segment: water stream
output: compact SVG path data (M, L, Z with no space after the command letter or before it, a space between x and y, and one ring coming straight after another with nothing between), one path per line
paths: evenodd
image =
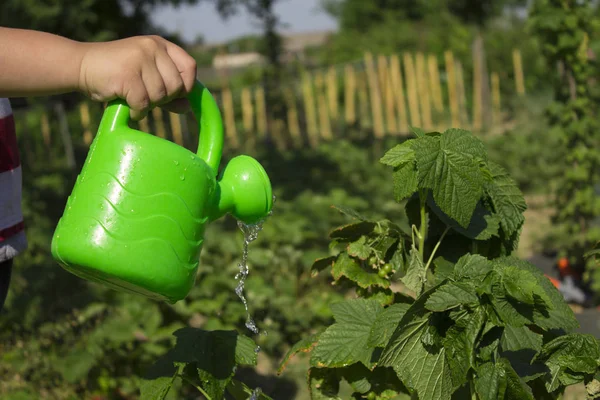
M244 236L244 241L242 259L238 265L239 271L234 278L239 281L237 286L235 292L243 303L247 314L247 318L245 326L255 334L259 334L259 330L249 311L247 301L243 293L246 279L249 273L248 260L249 244L253 241L257 239L259 233L262 229L264 221L249 225L242 222L243 221L238 221L238 225Z
M242 258L238 265L239 271L234 278L239 281L235 289L235 292L244 305L247 316L245 326L255 334L259 334L259 330L249 311L247 299L245 298L244 291L245 282L249 274L248 257L250 243L257 239L259 232L262 230L265 220L272 215L272 210L265 219L253 224L246 224L241 221L238 221L238 225L244 236L244 240ZM259 387L254 389L248 400L258 400L263 390ZM257 353L262 349L257 345L255 352ZM263 335L267 335L267 331L263 331ZM273 205L275 202L275 196L273 196Z

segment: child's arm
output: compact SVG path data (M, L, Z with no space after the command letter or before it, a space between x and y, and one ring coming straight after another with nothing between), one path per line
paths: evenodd
M152 106L170 103L174 111L181 111L181 103L171 101L185 96L192 88L196 75L196 61L180 47L157 36L143 36L102 43L82 43L44 32L0 27L0 97L21 97L56 94L79 91L98 101L109 101L116 98L125 99L130 107L132 119L141 119Z

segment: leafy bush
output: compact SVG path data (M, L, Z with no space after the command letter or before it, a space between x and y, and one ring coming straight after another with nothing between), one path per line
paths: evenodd
M573 313L550 281L534 266L510 255L517 245L526 205L520 190L503 168L488 159L483 144L465 130L452 129L443 133L415 131L417 137L395 146L380 161L393 168L395 200L404 203L411 227L407 228L385 219L371 220L350 209L337 208L352 220L330 233L332 254L313 263L313 271L317 273L328 270L335 284L356 288L357 297L331 305L335 322L326 329L298 342L284 358L280 372L292 356L301 351L310 351L309 386L314 399L337 399L341 380L351 385L353 398L380 399L404 398L439 399L557 399L566 386L581 382L591 383L600 365L600 347L594 336L571 333L578 325Z

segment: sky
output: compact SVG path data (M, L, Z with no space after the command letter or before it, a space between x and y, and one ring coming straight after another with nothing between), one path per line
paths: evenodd
M220 18L213 5L202 2L194 6L182 6L178 8L168 7L161 7L155 10L152 17L153 21L158 25L172 32L179 31L184 40L191 42L195 40L198 35L203 35L207 43L220 43L243 35L260 33L260 29L254 19L244 12L225 21ZM282 22L288 25L282 32L303 32L329 30L336 29L336 21L318 9L320 0L283 0L274 7Z

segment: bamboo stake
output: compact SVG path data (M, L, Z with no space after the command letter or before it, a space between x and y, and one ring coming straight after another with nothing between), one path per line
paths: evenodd
M358 79L356 80L357 84L358 100L359 101L360 123L361 128L365 128L367 126L366 123L369 119L369 98L367 86L367 79L365 71L360 71Z
M491 75L492 97L492 115L494 124L501 124L501 102L500 85L498 73L494 72Z
M169 113L169 118L171 127L171 131L174 139L174 142L181 146L184 146L184 142L182 132L182 127L181 122L180 115L176 113Z
M375 137L380 138L384 136L384 132L383 119L381 113L382 106L381 105L381 94L380 94L377 76L375 70L373 57L371 53L367 52L364 56L367 74L368 84L370 90L371 106L373 117L373 128Z
M83 130L83 140L85 145L88 146L92 143L93 137L90 128L90 119L89 106L87 102L84 101L80 103L79 108L82 128Z
M377 56L377 62L376 67L378 79L379 90L383 97L384 89L386 84L387 78L387 64L386 57L381 54Z
M394 87L392 83L391 71L388 68L388 80L385 87L385 104L387 120L388 132L396 134L400 132L399 131L398 122L396 112L396 100Z
M456 61L457 83L457 88L459 99L460 120L463 125L469 126L469 120L467 112L466 103L466 94L464 82L464 77L462 64L460 61Z
M423 53L419 52L416 56L416 63L417 83L419 94L420 103L423 126L426 129L431 129L433 125L432 120L431 103L427 81L427 71L425 63L425 58Z
M429 76L432 98L435 110L438 112L443 112L444 108L440 80L438 62L436 55L429 55L428 60Z
M345 94L344 98L345 112L345 121L347 125L353 125L356 121L356 104L355 100L356 84L356 78L354 70L351 64L347 64L344 69L344 80Z
M166 138L166 131L163 119L162 110L160 107L155 107L152 109L152 113L157 136L162 138Z
M329 109L330 115L332 120L337 120L339 115L338 97L337 76L336 70L334 66L331 66L328 71L327 78L327 90L329 105Z
M460 127L460 113L459 104L460 102L457 85L457 73L456 73L454 57L452 51L446 51L444 54L446 71L448 86L448 93L451 115L451 119L452 127Z
M263 87L256 87L255 96L256 107L257 119L257 123L258 137L262 139L266 138L267 130L267 120L265 100L265 96Z
M286 141L284 137L285 123L282 119L268 119L268 123L270 128L269 131L271 134L272 140L276 147L278 151L282 152L287 149L287 145Z
M316 103L314 99L313 90L313 85L311 75L308 73L304 73L303 80L303 88L304 107L307 123L307 131L308 135L309 143L312 148L317 147L318 143L318 129L316 113L315 108Z
M239 148L239 143L235 121L235 116L233 100L232 94L230 88L227 86L222 92L223 107L225 127L225 130L228 142L228 145L235 149Z
M253 130L254 126L254 112L253 108L251 91L247 88L243 88L241 94L241 100L243 119L243 127L246 134L249 134Z
M287 115L288 125L289 131L292 137L294 146L296 147L300 147L302 143L301 134L299 124L298 115L298 111L294 94L293 88L287 87L284 89L284 93L287 105Z
M399 117L397 128L399 132L408 132L409 130L408 118L404 91L404 87L399 57L396 55L392 55L390 62L391 84L396 99L395 103L397 112Z
M521 53L519 49L513 49L513 62L516 88L517 92L521 96L525 94L524 75L523 70Z
M391 73L387 63L387 58L380 55L378 65L382 71L382 75L384 79L381 86L381 89L384 96L385 117L387 132L392 133L397 133L397 125L394 100L394 92L391 81Z
M405 74L405 79L407 83L408 100L410 113L410 122L412 126L421 127L421 119L419 110L417 80L413 58L409 53L404 53L403 58Z
M317 94L317 101L319 112L319 120L321 128L321 134L324 139L329 140L333 138L331 130L331 126L330 121L329 112L326 101L324 92L325 84L323 76L321 72L317 72L315 75L315 86Z
M144 117L143 119L138 122L139 127L140 131L147 132L145 133L150 133L149 122L149 121L148 117Z

